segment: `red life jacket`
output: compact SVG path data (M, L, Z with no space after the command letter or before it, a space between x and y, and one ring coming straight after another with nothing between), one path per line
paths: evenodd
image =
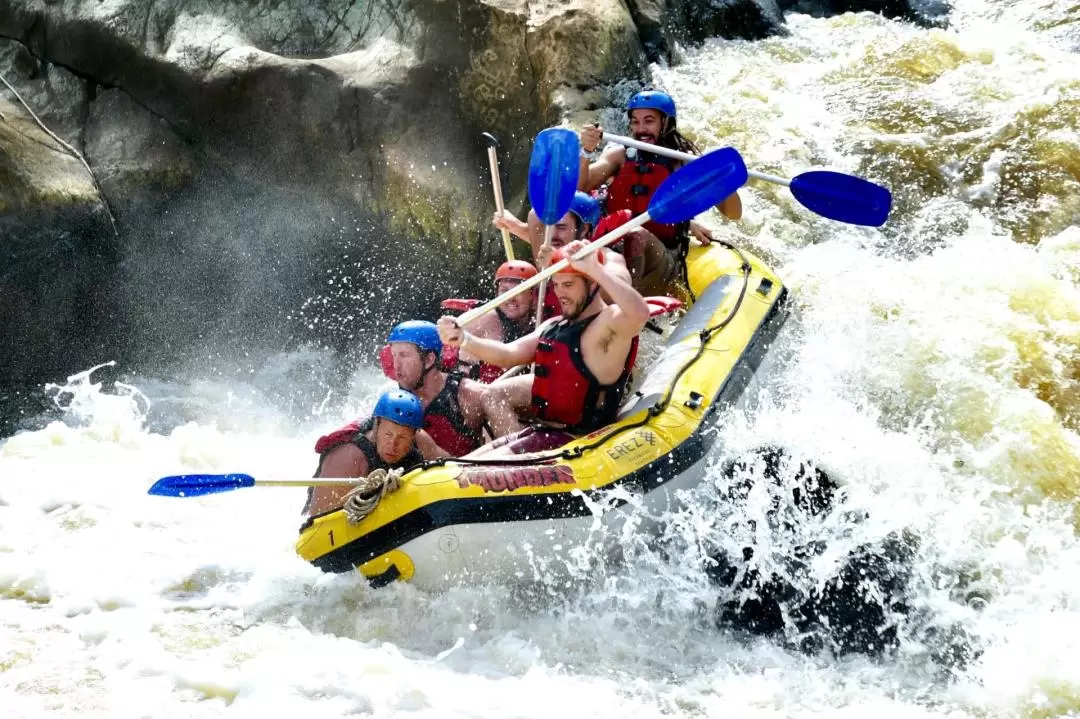
M469 453L483 444L482 434L479 430L470 428L466 423L459 402L459 391L462 375L456 371L448 374L443 390L432 400L425 410L424 419L424 429L436 444L452 456L459 457Z
M676 161L649 153L639 152L635 153L628 148L626 158L608 188L606 209L608 214L627 209L637 216L647 211L651 198L659 186L674 172ZM670 249L678 249L683 242L687 227L686 223L675 224L661 224L650 220L643 228L650 231Z
M351 442L355 436L361 432L361 427L368 421L357 419L340 428L320 437L316 442L314 448L315 452L321 455L324 455L331 450L341 445Z
M627 356L623 371L613 384L603 386L587 367L582 355L581 342L584 330L600 315L596 314L586 319L578 321L562 320L551 325L543 332L537 345L535 375L532 387L532 407L541 421L560 425L569 432L583 434L611 423L615 420L628 385L638 346L638 337L634 338Z

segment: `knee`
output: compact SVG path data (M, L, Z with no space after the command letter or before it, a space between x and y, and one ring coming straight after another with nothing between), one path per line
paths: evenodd
M484 410L487 414L504 410L508 401L508 393L505 387L490 386L484 394L482 405Z

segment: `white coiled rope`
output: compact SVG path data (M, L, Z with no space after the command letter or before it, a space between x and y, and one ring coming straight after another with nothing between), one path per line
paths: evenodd
M358 481L357 486L346 495L343 508L346 514L347 521L351 524L359 524L374 510L382 498L398 489L400 485L400 479L405 470L401 468L387 470L382 468L373 470L367 477L362 478Z

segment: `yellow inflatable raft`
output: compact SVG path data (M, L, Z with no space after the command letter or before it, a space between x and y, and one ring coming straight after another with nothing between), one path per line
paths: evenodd
M374 511L358 524L350 524L340 509L313 517L303 525L295 548L300 556L327 572L359 570L377 586L400 579L434 590L469 581L511 581L553 568L551 560L585 543L597 520L608 525L635 494L649 510L660 511L673 505L673 490L690 487L702 480L705 458L717 435L706 431L718 413L738 402L785 319L786 288L776 274L749 253L727 246L692 247L688 260L689 280L697 299L672 332L658 358L636 370L633 388L616 423L552 451L496 460L450 460L417 468L405 475L400 489L384 497ZM595 510L601 501L606 510L600 518Z

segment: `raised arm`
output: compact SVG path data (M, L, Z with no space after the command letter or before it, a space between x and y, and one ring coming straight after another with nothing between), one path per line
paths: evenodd
M610 303L604 311L605 320L616 334L627 337L637 336L649 319L650 309L641 294L634 289L622 272L616 271L600 263L596 251L583 259L569 261L572 267L587 274L597 282L604 295L610 299ZM583 242L575 241L562 248L568 258L587 245Z
M497 211L493 216L493 225L500 230L505 229L511 234L526 242L530 242L530 229L526 222L520 220L508 210L504 209L501 216Z
M742 216L742 206L741 199L737 191L726 198L715 207L727 218L734 221L740 220Z
M501 336L502 330L501 325L496 314L492 312L477 319L469 325L469 331L475 339L495 339ZM469 364L473 364L480 360L474 355L466 350L461 349L459 353L459 360Z
M449 316L444 316L436 323L443 343L461 348L486 363L506 368L522 365L533 361L540 332L540 329L511 343L506 343L475 337L458 326L456 318Z
M603 151L597 161L592 161L583 154L579 162L579 176L578 189L587 192L597 188L617 173L625 160L625 148L615 144L609 144ZM597 149L601 140L603 130L598 124L585 125L579 133L582 150L591 154Z

